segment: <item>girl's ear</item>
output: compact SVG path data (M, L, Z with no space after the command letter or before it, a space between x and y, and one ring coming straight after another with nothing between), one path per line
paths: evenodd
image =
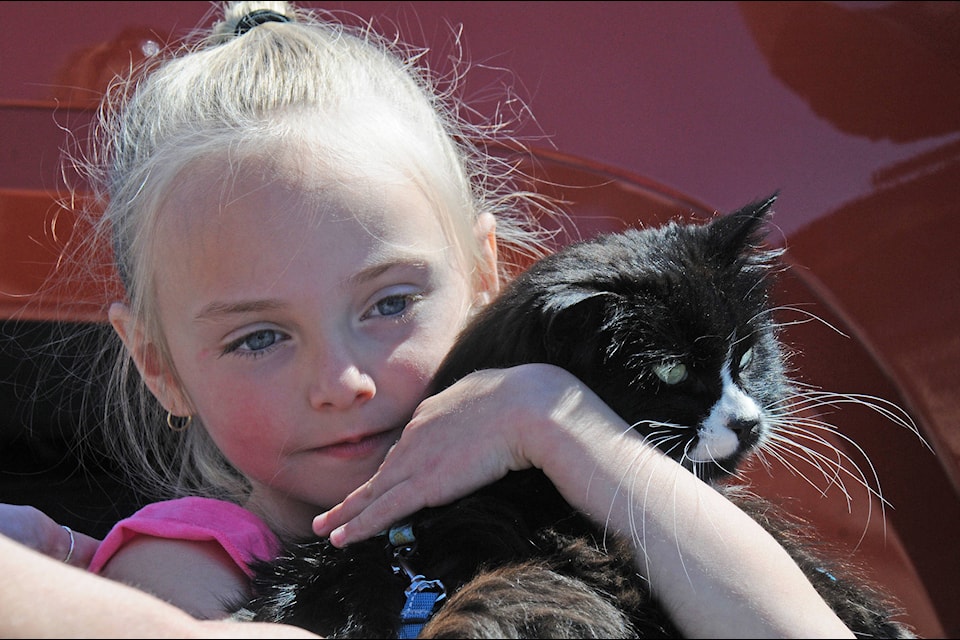
M191 415L193 411L173 373L162 358L156 345L145 340L143 328L126 305L118 302L111 304L109 311L109 320L133 359L140 374L149 389L167 411L176 416L184 416Z
M480 245L482 262L481 267L481 277L478 287L476 305L481 306L487 303L499 292L500 284L498 273L496 227L496 219L491 213L486 212L479 215L475 224L475 231Z

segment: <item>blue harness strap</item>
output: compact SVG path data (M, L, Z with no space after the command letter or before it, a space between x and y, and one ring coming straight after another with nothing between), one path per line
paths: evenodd
M445 587L440 580L429 580L412 570L408 562L409 557L414 552L416 544L412 529L409 525L403 524L391 528L388 534L389 539L394 548L394 563L393 568L396 573L404 573L410 580L410 585L405 589L406 601L400 613L400 625L397 638L404 639L416 638L424 626L438 609L446 597Z
M438 609L440 604L445 598L445 590L443 584L438 580L426 580L418 575L413 578L410 586L405 590L406 596L406 602L400 613L401 623L398 633L398 638L403 639L416 638L424 626Z

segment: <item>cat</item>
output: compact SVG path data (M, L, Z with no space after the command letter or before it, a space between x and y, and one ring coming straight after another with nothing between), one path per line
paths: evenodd
M913 637L908 627L897 623L888 597L813 545L815 534L803 524L727 480L749 455L773 446L771 436L788 418L785 400L796 396L768 298L781 251L761 247L776 194L702 223L674 221L656 228L632 229L574 243L532 264L472 320L439 368L430 391L437 392L475 370L542 361L563 367L575 374L646 439L731 498L780 540L828 603L856 634L873 637ZM239 614L242 619L286 622L331 637L678 637L678 629L651 595L647 582L637 571L630 541L603 531L569 506L539 470L518 471L448 506L426 508L386 534L338 550L325 540L289 541L276 560L255 563L254 597Z

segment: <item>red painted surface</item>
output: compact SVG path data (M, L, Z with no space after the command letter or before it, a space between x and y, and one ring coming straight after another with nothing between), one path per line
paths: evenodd
M851 509L833 492L823 499L785 470L753 474L765 493L786 497L818 522L826 536L851 549L867 531L856 556L902 599L917 630L926 637L960 636L960 335L960 260L956 247L960 227L960 2L687 2L683 3L559 2L349 2L306 4L390 19L408 41L434 46L428 55L443 69L452 24L463 23L463 46L478 69L467 76L467 93L483 97L494 83L509 82L537 117L519 130L547 152L547 169L554 180L593 187L567 190L585 234L605 228L598 219L651 220L697 208L727 210L780 188L774 241L786 245L792 268L784 283L784 303L802 304L843 331L845 337L817 322L792 327L788 338L802 353L797 362L805 379L827 389L876 394L908 408L935 454L906 432L853 409L839 411L830 419L865 448L874 464L889 507L884 533L876 502L855 493ZM49 199L25 205L22 196L58 190L58 161L66 127L82 137L89 105L113 70L152 45L184 33L211 11L209 2L190 2L54 2L4 3L0 66L0 316L18 313L23 300L58 252L45 242ZM68 313L85 318L97 309L71 307Z

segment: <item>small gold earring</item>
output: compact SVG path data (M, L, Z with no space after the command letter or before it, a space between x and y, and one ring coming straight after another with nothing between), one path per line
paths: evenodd
M166 422L170 429L175 432L183 432L188 428L192 422L193 416L189 415L184 417L174 416L169 412L167 412ZM174 418L183 422L178 426L174 424Z

